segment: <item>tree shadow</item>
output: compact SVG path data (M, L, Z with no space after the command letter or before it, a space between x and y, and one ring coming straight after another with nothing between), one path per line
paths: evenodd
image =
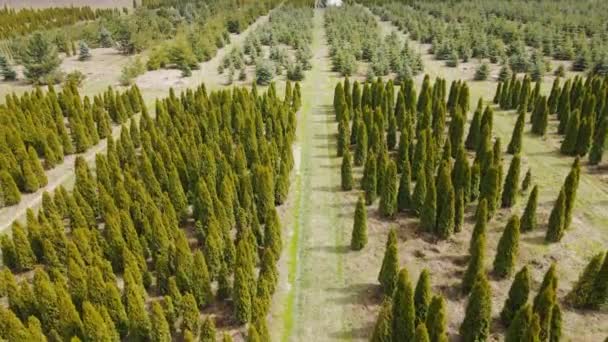
M341 191L341 187L338 185L334 186L317 186L312 188L313 191L327 192L330 193L340 192Z
M308 248L309 251L323 252L335 254L346 254L350 251L350 247L347 245L343 245L339 246L317 246Z
M336 339L341 341L355 339L365 339L369 338L372 332L374 323L373 321L364 323L364 326L354 327L350 328L350 327L343 330L330 333L329 336Z
M341 288L327 288L327 291L331 293L341 294L342 296L329 299L335 303L345 305L345 304L360 305L373 305L381 302L382 296L381 288L379 284L371 283L360 283L358 284L354 284Z

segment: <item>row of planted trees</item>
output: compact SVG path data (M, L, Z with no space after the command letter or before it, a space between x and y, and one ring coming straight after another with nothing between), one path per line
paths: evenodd
M557 133L564 136L560 148L560 152L566 155L583 157L588 155L590 165L596 165L600 163L603 157L608 129L608 105L606 101L608 94L608 78L593 76L584 79L578 76L572 79L567 79L561 87L559 78L555 79L549 97L541 95L539 81L532 91L530 79L526 77L521 80L514 77L499 83L494 99L501 109L516 109L519 116L515 128L514 136L520 137L525 124L527 112L531 111L530 121L532 133L542 136L546 134L549 126L549 120L555 116L558 122Z
M104 92L91 98L87 96L82 97L74 84L68 84L60 92L51 87L46 92L39 88L19 96L15 94L7 95L5 104L0 107L3 119L0 125L0 203L4 206L17 204L20 200L20 192L31 193L48 184L44 169L51 169L63 161L66 155L84 152L111 134L113 124L125 123L132 115L141 111L144 105L139 89L135 86L123 92L119 92L109 88Z
M207 93L204 85L176 96L171 90L169 97L156 101L156 116L153 120L144 109L140 123L122 131L119 140L108 139L107 153L96 156L95 175L82 158L76 159L76 180L72 193L60 187L53 194L45 193L41 210L37 215L29 209L26 224L13 223L11 236L1 236L3 265L0 295L6 298L8 306L0 308L0 337L12 341L53 340L91 341L130 340L166 341L173 339L215 341L215 315L206 315L202 322L200 310L221 303L227 304L231 314L221 320L239 324L248 324L250 341L268 341L266 317L278 277L276 265L282 250L281 227L275 206L283 203L287 194L293 161L291 150L295 129L295 112L300 105L300 87L288 84L284 98L279 98L273 85L264 95L241 88ZM34 278L26 276L31 269Z
M396 93L392 82L379 80L361 85L357 81L351 86L349 79L335 86L334 108L338 122L338 154L342 156L342 188L347 191L354 188L352 166L364 166L360 197L355 212L351 249L363 249L367 241L366 205L373 204L379 195L378 210L381 216L392 219L402 212L420 217L420 231L443 240L463 230L466 205L477 201L476 221L469 248L470 258L462 280L462 293L470 294L466 317L459 332L468 340L482 340L488 337L491 318L491 296L485 269L486 225L500 209L513 207L521 195L533 184L530 170L521 181L521 137L516 135L507 150L514 155L507 172L503 175L501 139L492 140L493 109L478 102L467 136L463 131L469 104L469 95L466 83L453 81L446 98L446 84L438 78L433 85L427 76L418 95L411 80L403 84ZM433 300L432 311L428 306L431 302L429 291L420 289L428 287L428 273L423 271L414 298L406 271L399 272L396 236L391 232L379 278L387 298L375 329L373 340L384 341L388 338L413 338L417 325L421 331L427 329L432 341L444 340L446 312L437 313L440 296ZM546 340L552 334L558 341L561 334L561 313L555 293L557 283L548 294L548 279L541 288L537 297L545 300L544 305L525 306L528 294L521 300L522 272L526 274L526 289L530 287L526 266L514 281L511 297L505 305L503 323L509 329L507 334L509 341L518 341L525 332ZM492 274L499 279L512 276L517 266L520 234L540 229L537 217L538 187L534 185L522 216L514 215L510 218L497 245ZM559 242L570 225L580 174L580 165L577 159L565 181L550 216L545 238L547 242ZM606 302L604 274L594 278L600 303ZM415 307L416 319L404 318L404 305ZM467 150L476 153L471 166ZM428 309L431 318L418 317ZM521 316L515 325L511 322L516 315ZM426 307L419 309L420 301L426 301ZM595 273L601 273L596 261ZM445 141L442 146L436 141Z

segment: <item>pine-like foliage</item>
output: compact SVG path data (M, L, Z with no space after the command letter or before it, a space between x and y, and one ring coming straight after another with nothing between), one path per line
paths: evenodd
M515 276L510 289L508 297L500 314L500 317L503 324L508 327L519 310L527 303L530 290L530 275L527 266L524 266Z
M353 186L352 167L350 151L346 149L343 154L341 170L341 184L342 190L347 191L351 190Z
M391 160L388 164L384 178L385 185L381 194L381 197L379 205L379 210L381 214L385 217L389 218L393 218L397 211L397 171L395 163Z
M367 243L367 214L365 205L364 198L360 196L357 202L352 233L351 240L351 249L356 250L361 250Z
M480 274L475 282L468 300L466 308L465 317L459 331L463 341L484 341L488 339L490 334L491 316L492 312L491 305L491 291L485 274Z
M494 260L494 266L493 268L494 274L501 278L509 276L513 272L519 249L520 224L519 219L515 214L509 220L505 229L498 243L496 251L496 256Z
M375 342L392 342L392 316L393 312L392 303L392 298L387 298L383 302L375 324L372 336L370 341Z
M567 296L567 300L573 305L577 307L590 307L593 303L594 291L594 287L601 283L595 280L599 279L601 281L600 273L605 258L605 253L599 253L592 258L580 275L576 283Z
M503 208L507 208L511 207L515 204L517 197L519 193L519 185L520 171L521 159L518 153L513 158L506 176L505 181L503 188L501 205Z
M564 234L565 226L566 196L563 188L560 192L558 197L550 214L548 227L547 232L545 237L545 241L550 242L559 242Z
M399 271L397 277L395 291L393 295L393 308L392 339L394 341L410 341L414 340L415 334L415 322L416 318L414 302L414 295L407 270L404 268Z
M395 230L391 229L389 233L382 264L378 279L383 289L385 296L392 296L395 285L398 270L399 266L398 262L397 237Z
M416 315L416 326L426 321L430 303L431 301L430 276L428 269L424 269L420 274L416 287L414 295L414 299Z
M509 325L506 334L505 338L505 342L515 342L524 341L524 337L531 323L533 314L532 307L528 304L526 304L518 310L515 315L512 321Z

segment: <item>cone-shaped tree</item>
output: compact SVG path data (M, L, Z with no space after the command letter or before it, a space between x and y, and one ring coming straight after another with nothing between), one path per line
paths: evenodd
M413 341L420 342L430 342L430 338L425 324L421 322L417 327L415 331L415 340Z
M587 154L591 145L594 134L595 124L595 116L591 116L587 117L582 117L576 144L576 155L583 156Z
M351 240L351 250L361 250L367 243L367 217L366 208L364 200L362 196L360 196L357 202L352 233Z
M527 266L524 266L516 275L509 291L509 295L500 314L500 317L503 324L508 327L516 314L527 302L530 290L530 275Z
M83 307L83 336L86 341L112 341L113 339L112 333L105 322L102 316L96 308L89 302L84 302Z
M384 300L382 305L375 324L373 333L370 341L375 342L392 342L392 299L388 298Z
M444 162L439 171L438 177L437 194L441 195L437 197L437 210L436 235L442 239L446 239L454 233L455 211L455 195L450 174L450 167L448 162Z
M533 313L530 323L527 328L523 335L522 340L523 341L538 342L542 341L540 339L540 320L538 315L534 314Z
M377 181L376 177L377 173L376 164L376 158L374 154L370 153L367 158L365 166L364 171L362 182L362 187L365 193L366 204L368 205L372 204L375 200L376 196L376 189Z
M197 250L194 255L192 272L190 278L192 282L192 291L200 307L204 307L213 300L213 294L211 288L210 276L208 270L205 259L201 251Z
M481 128L481 122L482 110L478 107L474 114L470 125L469 130L467 137L465 141L465 147L469 150L476 150L479 143L479 139Z
M536 211L538 199L538 187L536 184L531 192L520 223L520 230L523 232L527 232L535 230L537 226Z
M547 232L545 238L545 242L559 242L564 235L565 217L565 193L563 188L560 192L558 197L551 212Z
M469 253L472 255L475 248L475 243L481 236L485 237L487 221L488 221L487 207L487 203L483 198L478 204L475 217L476 217L476 223L474 227L470 241L469 248Z
M426 232L433 233L435 232L437 212L437 204L435 182L433 178L427 179L426 194L424 204L422 208L420 222L420 226L421 230Z
M468 300L466 310L464 321L460 327L460 334L463 341L484 341L489 338L490 330L492 309L491 308L491 291L485 274L479 274Z
M19 203L21 199L21 195L17 186L14 180L7 170L0 170L0 198L6 206L14 205Z
M528 304L524 304L516 313L511 323L509 324L505 338L505 342L517 342L524 341L523 338L531 322L533 314L531 306Z
M158 301L152 303L151 310L151 325L150 342L160 342L167 341L171 340L171 335L168 323L165 317L164 311L162 307Z
M507 208L511 207L515 204L517 197L519 193L519 185L520 171L521 159L518 154L513 157L510 165L505 181L502 194L502 199L501 203L503 208Z
M602 159L605 147L606 141L606 137L608 134L608 120L605 116L600 119L597 132L595 134L592 146L590 151L589 158L589 163L592 165L596 165L600 163Z
M492 166L487 171L482 181L480 193L480 198L487 200L487 204L488 214L490 218L494 213L497 207L497 200L500 193L500 176L498 167Z
M429 310L426 318L426 322L427 330L429 333L431 342L448 342L446 323L446 319L447 321L445 302L442 296L434 296L429 306Z
M494 274L501 278L509 276L513 272L519 249L520 222L517 215L513 215L509 220L505 229L499 241L496 252L496 256L494 260L494 269L493 267Z
M463 279L462 285L462 289L465 294L469 293L474 286L476 281L480 277L485 277L484 261L485 259L485 231L473 242L473 248Z
M595 281L601 269L603 261L605 257L604 253L599 253L593 257L579 277L573 288L567 296L568 302L577 307L584 307L589 305Z
M523 132L525 124L525 113L520 113L517 120L513 130L512 136L509 144L507 148L507 153L512 154L517 154L521 152L522 143L523 139Z
M590 295L588 299L589 306L594 309L598 309L602 305L608 302L608 254L607 252L605 258L604 256L604 261L599 271L595 277Z
M368 135L366 127L364 123L360 120L358 127L357 136L357 140L355 148L354 159L354 163L357 167L363 165L366 159L368 148Z
M542 136L545 135L547 128L548 124L548 120L549 110L546 97L544 95L537 100L534 111L532 115L532 133Z
M395 230L391 229L389 233L384 256L380 272L378 278L379 281L382 286L385 296L392 296L399 266L398 261L397 238Z
M425 322L431 299L430 278L429 272L427 269L423 269L419 277L416 287L414 295L414 299L416 315L416 325L420 324Z
M466 204L465 203L464 191L460 189L456 191L455 197L454 210L455 210L454 217L454 232L461 232L464 225L465 211Z
M406 159L403 163L398 192L397 197L397 207L399 211L404 211L410 209L412 205L411 190L411 169L406 154Z
M564 221L564 225L563 229L566 230L569 228L572 220L572 214L574 207L579 182L580 178L580 158L577 157L575 160L569 173L565 180L563 188L565 192L565 202Z
M33 268L36 262L36 258L32 249L26 233L24 228L18 222L14 222L12 226L12 235L17 268L21 271L29 270Z
M425 201L427 192L427 184L424 167L418 170L418 174L414 190L412 197L412 207L416 214L421 215L425 207L424 206Z
M541 295L545 289L550 287L554 290L554 294L557 288L558 284L556 264L552 262L552 264L545 274L542 282L538 292L534 299L533 304L533 311L537 312L539 305Z
M567 126L565 139L562 142L560 149L561 153L568 155L574 155L576 152L576 145L579 133L580 119L580 112L577 110L570 115Z
M349 149L345 149L343 156L341 170L341 184L342 190L347 191L351 190L353 185L352 168L351 157Z
M414 340L415 332L415 321L416 317L415 313L413 292L409 277L407 270L404 268L398 272L395 291L393 297L393 308L392 341L410 341Z
M379 205L379 210L381 214L385 217L389 218L393 218L397 210L397 170L394 161L390 160L388 164L384 178L385 185L381 194L381 197Z

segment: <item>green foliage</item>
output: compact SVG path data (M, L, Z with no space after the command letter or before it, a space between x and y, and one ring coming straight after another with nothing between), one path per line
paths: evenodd
M416 287L414 295L414 301L416 316L416 320L415 322L417 326L426 322L429 309L429 306L431 302L430 275L428 270L424 269L420 274Z
M550 242L556 242L560 241L564 234L565 228L566 194L565 196L564 188L560 192L558 197L550 214L547 232L545 237L545 241Z
M395 291L393 295L392 332L392 341L409 341L414 340L415 334L415 322L416 318L413 292L409 277L407 270L404 268L398 272Z
M393 218L397 211L397 171L395 163L391 160L388 164L384 178L385 185L381 193L381 197L379 205L379 210L381 214L385 217L389 218Z
M525 208L522 217L520 227L521 232L527 232L535 230L537 226L536 210L537 206L538 198L538 187L539 186L535 185L530 194Z
M426 326L429 333L430 341L433 342L448 342L446 319L447 321L446 310L446 306L444 297L435 295L432 299L430 303L426 319Z
M134 57L127 63L122 68L120 77L119 82L120 80L121 85L125 86L132 85L136 77L145 73L146 69L140 57Z
M39 84L51 84L57 82L56 75L53 74L59 66L60 62L56 49L49 40L40 33L35 33L29 38L26 49L22 58L25 69L24 74L32 83Z
M491 291L485 274L480 274L475 282L468 300L466 308L465 317L459 331L463 341L483 341L489 338L490 330L492 309L491 308Z
M375 324L372 336L370 341L375 342L388 342L392 341L392 309L392 299L388 298L383 301L378 317Z
M488 78L489 74L489 66L486 62L482 62L479 67L476 69L474 77L475 80L485 80Z
M602 270L602 266L604 263L605 253L599 253L593 257L579 277L576 283L567 296L567 301L576 307L589 307L594 306L596 307L602 304L602 301L593 300L594 297L601 298L601 292L598 297L593 288L597 286L602 287L601 283L602 279L600 275L600 271L601 269L605 274L606 270Z
M341 184L342 190L347 191L351 190L353 185L352 169L351 158L350 152L348 148L346 148L343 154L341 170Z
M361 250L367 243L367 216L365 204L364 200L362 196L360 196L357 202L355 213L354 222L351 239L351 249L356 250Z
M499 241L496 252L496 256L494 262L494 272L497 276L502 278L510 275L514 268L519 249L520 224L519 219L515 214L509 220L505 229Z
M515 276L509 291L509 295L500 314L501 321L505 326L509 326L520 310L527 303L530 290L530 275L527 266L524 266Z
M507 208L511 207L515 204L517 197L519 193L519 187L520 169L521 159L518 153L513 158L510 165L505 181L503 188L501 205L503 208Z
M9 63L5 55L0 55L0 73L5 81L11 81L15 80L17 76L16 72Z
M529 304L525 304L517 311L512 321L509 325L506 334L505 338L505 342L515 342L522 341L528 329L531 324L533 314L531 306Z
M383 259L381 269L379 273L378 279L383 289L384 296L392 296L396 281L399 265L397 245L397 238L395 229L391 229L389 232L388 238L385 249L385 253Z
M365 193L366 204L369 205L373 203L376 197L376 191L377 179L376 177L377 173L376 162L376 158L374 154L370 153L367 158L364 169L362 181L362 187Z

